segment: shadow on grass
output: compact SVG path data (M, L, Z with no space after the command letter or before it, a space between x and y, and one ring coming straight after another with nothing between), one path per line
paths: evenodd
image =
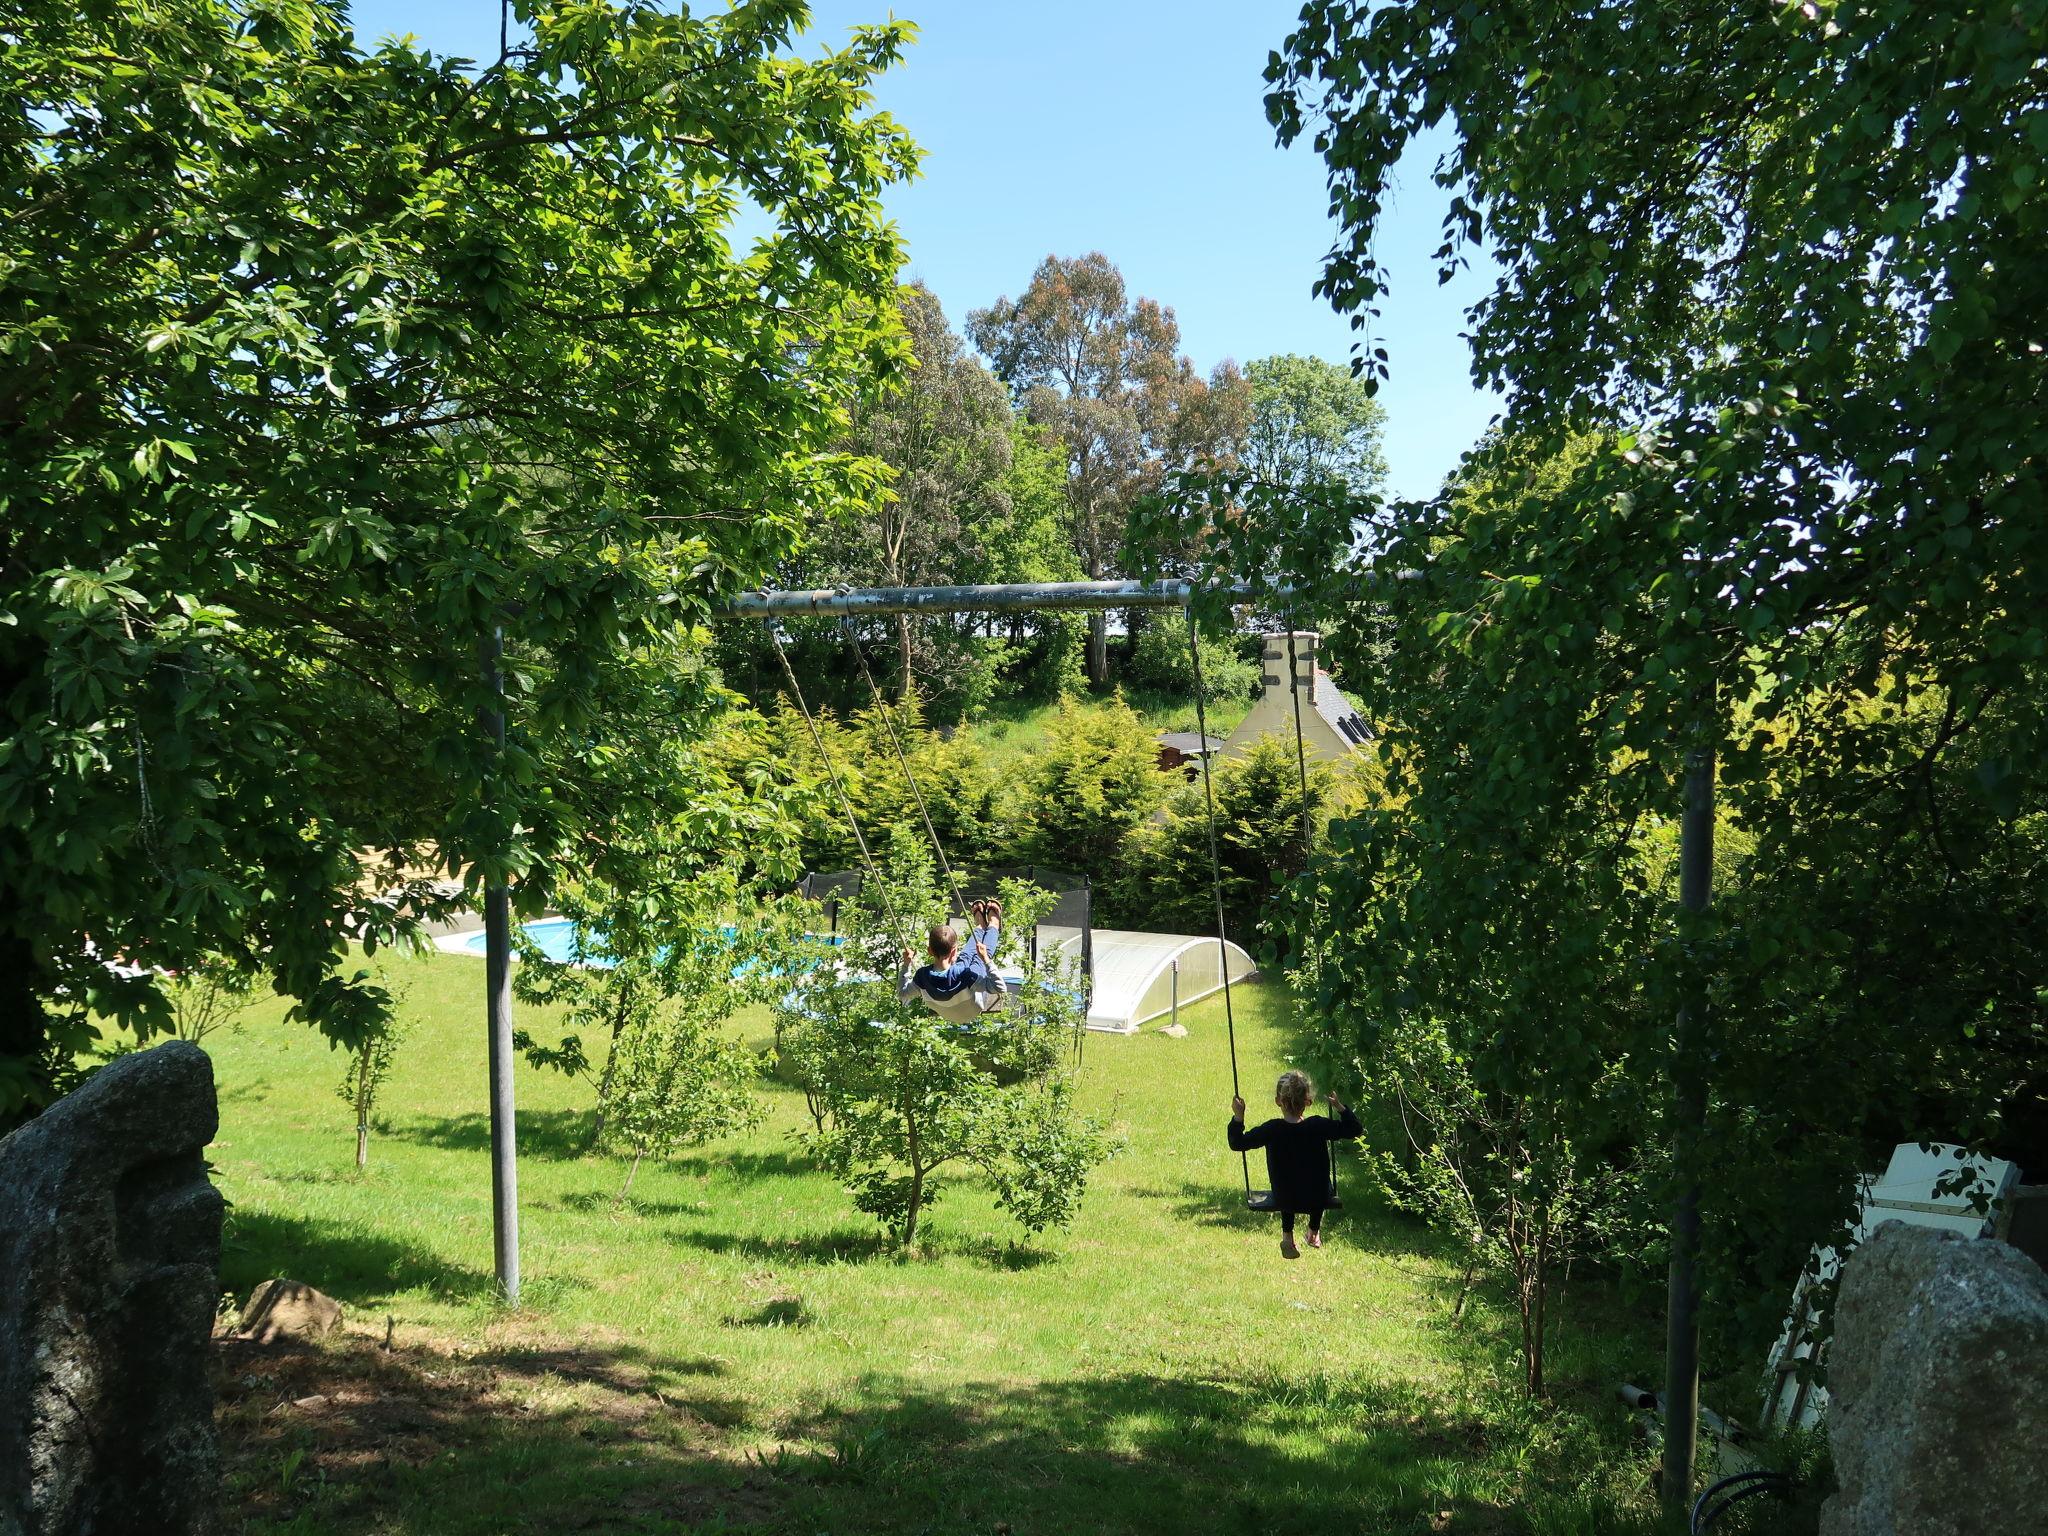
M1379 1194L1354 1185L1344 1195L1344 1209L1327 1214L1324 1226L1333 1233L1342 1232L1344 1245L1398 1261L1452 1256L1451 1245L1421 1222L1410 1220L1388 1206ZM1241 1232L1278 1232L1278 1217L1272 1213L1249 1211L1242 1184L1223 1186L1191 1179L1134 1190L1139 1198L1167 1203L1177 1219L1198 1225ZM1252 1188L1263 1191L1264 1182L1255 1168ZM1401 1267L1411 1275L1423 1274L1411 1262Z
M1030 1270L1058 1259L1053 1251L986 1237L956 1235L941 1231L922 1236L914 1251L902 1251L894 1237L872 1226L785 1237L684 1230L670 1234L672 1241L718 1254L737 1254L764 1261L828 1264L888 1261L911 1263L930 1258L962 1257L992 1269L1015 1273Z
M1313 1533L1368 1530L1383 1536L1641 1536L1654 1528L1647 1514L1618 1512L1586 1490L1590 1465L1623 1453L1583 1422L1566 1435L1529 1415L1404 1385L1331 1375L1192 1382L1138 1373L1043 1383L981 1382L935 1392L879 1375L847 1387L852 1403L777 1418L628 1347L517 1349L477 1355L382 1349L357 1335L297 1355L258 1357L229 1344L221 1420L232 1523L247 1532L289 1524L298 1533L583 1531L1016 1531Z
M746 1178L801 1177L822 1177L825 1172L816 1161L796 1151L778 1150L766 1152L736 1152L730 1153L696 1152L669 1159L665 1165L674 1173L686 1177L704 1177L723 1172Z
M799 1297L775 1297L750 1311L731 1314L722 1319L724 1326L732 1328L809 1328L817 1322L816 1316Z
M260 1281L281 1275L314 1286L346 1304L357 1304L398 1291L427 1290L449 1300L475 1300L495 1293L495 1279L479 1270L453 1263L428 1250L396 1241L364 1226L285 1215L237 1207L230 1210L222 1237L221 1287L242 1301Z
M591 1115L588 1110L528 1110L517 1112L517 1143L520 1156L567 1160L579 1159L589 1154ZM439 1118L411 1118L394 1121L389 1133L393 1138L440 1150L485 1151L491 1147L489 1115L479 1112Z

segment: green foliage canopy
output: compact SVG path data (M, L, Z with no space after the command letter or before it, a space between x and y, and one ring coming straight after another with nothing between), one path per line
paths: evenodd
M1104 880L1120 866L1125 838L1161 804L1169 784L1157 770L1157 745L1139 717L1118 697L1094 707L1063 697L1048 730L1045 746L1033 763L1025 786L1029 810L1029 852L1032 859Z
M1269 111L1284 140L1314 137L1343 231L1319 289L1366 329L1388 292L1372 243L1400 155L1422 135L1446 131L1444 271L1486 242L1502 275L1471 317L1475 375L1507 399L1503 434L1465 467L1459 493L1391 512L1371 584L1352 572L1320 589L1351 643L1391 630L1389 664L1357 679L1385 733L1392 804L1349 825L1332 884L1363 921L1330 973L1329 1001L1362 1037L1409 1008L1442 1018L1484 1086L1524 1095L1587 1144L1622 1111L1601 1089L1621 1061L1649 1083L1647 1133L1664 1138L1662 1081L1704 1074L1714 1083L1707 1138L1676 1173L1691 1182L1711 1163L1720 1295L1751 1278L1775 1295L1843 1199L1864 1140L1994 1136L2044 1032L2044 726L2048 726L2048 513L2041 470L2048 290L2029 282L2048 222L2037 184L2048 124L2039 65L2048 33L2042 7L1834 0L1708 14L1637 0L1484 8L1427 0L1372 10L1317 0L1269 67ZM1681 926L1655 873L1654 847L1676 816L1686 753L1718 748L1729 812L1753 843L1706 919ZM1282 546L1296 581L1318 580L1298 517L1249 517L1223 541ZM1675 1058L1668 1030L1678 996L1704 979L1713 1005L1690 1059Z
M1135 635L1125 675L1131 686L1191 699L1194 689L1194 670L1185 623L1179 614L1152 616ZM1242 700L1257 690L1260 673L1257 664L1245 658L1234 637L1203 635L1199 639L1202 686L1205 700L1212 703L1228 699Z
M1286 945L1291 936L1281 908L1288 884L1303 874L1333 792L1335 775L1325 763L1309 763L1306 801L1292 736L1269 734L1257 738L1244 753L1212 762L1219 858L1228 931L1233 939L1251 946L1262 933ZM1193 933L1213 932L1215 920L1207 803L1199 779L1178 784L1161 817L1134 829L1116 905L1142 917L1148 926ZM1304 842L1304 814L1308 821L1309 843Z
M1230 458L1244 430L1249 394L1234 364L1222 364L1204 381L1178 351L1180 332L1172 310L1147 297L1131 298L1120 270L1099 251L1076 258L1046 257L1019 298L1004 297L968 317L968 334L1031 421L1055 435L1066 450L1070 534L1087 577L1100 579L1112 570L1134 500L1174 471ZM1108 681L1105 615L1089 619L1088 676L1098 685Z
M1381 444L1386 416L1369 380L1354 376L1349 369L1320 358L1283 354L1252 361L1244 370L1251 397L1251 414L1240 458L1245 469L1264 481L1294 487L1332 482L1357 495L1377 490L1387 476Z
M0 238L0 480L0 1119L48 1097L99 1011L148 1031L164 1019L152 975L124 981L99 962L111 953L174 969L209 951L263 965L313 1023L342 1041L359 1036L381 1004L333 969L348 938L384 943L434 907L423 883L383 900L367 850L517 885L527 908L545 901L550 872L587 852L583 762L615 744L601 701L638 662L634 646L703 612L719 592L759 583L819 509L874 492L869 466L837 451L856 388L899 356L886 306L900 254L878 194L913 168L914 150L889 118L869 111L868 82L899 55L905 26L872 27L815 62L792 56L796 0L751 0L698 17L639 3L521 3L534 43L478 68L394 41L363 52L334 7L311 0L113 0L25 11L0 62L7 226ZM480 640L507 630L510 739L498 752L478 733ZM730 231L743 205L764 213L765 233L738 250Z

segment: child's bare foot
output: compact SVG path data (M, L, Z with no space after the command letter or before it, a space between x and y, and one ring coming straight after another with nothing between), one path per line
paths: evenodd
M1313 1249L1320 1249L1322 1245L1322 1239L1319 1231L1311 1229L1307 1235L1307 1245Z
M1280 1246L1280 1250L1285 1258L1292 1260L1300 1257L1300 1251L1294 1236L1290 1233L1283 1236Z

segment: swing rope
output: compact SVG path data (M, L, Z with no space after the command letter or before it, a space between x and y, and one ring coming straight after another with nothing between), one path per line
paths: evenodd
M1295 628L1295 616L1291 603L1286 611L1289 683L1297 750L1304 870L1304 877L1312 877L1314 857L1313 822L1310 810ZM1311 880L1307 921L1307 940L1312 945L1317 937L1319 903L1315 884ZM1333 1198L1337 1192L1336 1170L1337 1162L1336 1142L1328 1143L1328 1160L1330 1191ZM1314 686L1313 675L1310 681L1311 691Z
M1199 630L1195 610L1191 602L1188 611L1189 640L1197 718L1202 778L1207 816L1207 828L1220 964L1234 1098L1242 1098L1234 1030L1234 1014L1229 973L1227 930L1216 811L1208 747L1205 694L1199 651ZM1248 1153L1240 1151L1241 1168L1247 1202L1251 1199Z
M842 621L844 635L858 662L875 707L883 721L906 783L917 807L958 912L971 920L971 912L954 872L947 859L924 797L920 789L892 715L879 689L850 617Z
M810 738L834 788L860 854L865 871L873 883L899 947L909 949L904 928L888 893L888 882L883 878L860 826L846 789L805 700L802 690L772 620L764 619L763 623L808 730Z

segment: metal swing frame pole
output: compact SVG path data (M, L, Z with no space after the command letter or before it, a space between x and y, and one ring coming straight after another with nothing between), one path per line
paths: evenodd
M508 888L502 877L487 884L484 894L486 949L486 1010L494 1255L497 1283L505 1304L516 1306L520 1298L520 1262L513 1020L511 913ZM507 742L503 661L504 628L495 622L480 648L482 673L488 699L479 720L493 753L493 780L499 771Z
M1183 580L1147 581L1102 581L908 587L850 588L747 592L736 595L725 606L725 612L737 617L846 616L913 613L989 613L1186 607L1196 592L1217 592L1235 599L1285 598L1286 592L1257 593L1245 582L1200 586Z
M1175 579L1156 581L1113 580L916 587L830 588L799 590L759 590L736 594L714 606L725 617L760 618L926 613L945 614L1188 608L1197 595L1213 595L1237 602L1290 606L1297 595L1292 585L1269 585L1237 581L1197 582ZM1405 582L1421 579L1421 570L1404 568L1391 573L1359 573L1358 582L1368 588L1386 580Z

